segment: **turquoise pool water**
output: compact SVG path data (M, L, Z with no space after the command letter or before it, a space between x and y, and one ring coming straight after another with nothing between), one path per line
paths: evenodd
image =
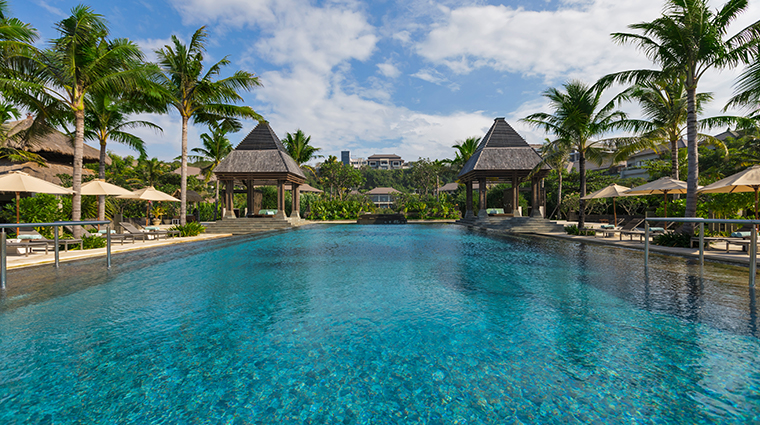
M511 423L757 423L760 419L760 347L755 306L746 283L746 270L709 266L701 278L696 266L678 258L654 257L647 276L640 253L550 240L489 238L455 226L346 226L317 226L263 238L117 256L109 273L101 261L9 274L12 287L0 303L0 423L212 423L448 424Z

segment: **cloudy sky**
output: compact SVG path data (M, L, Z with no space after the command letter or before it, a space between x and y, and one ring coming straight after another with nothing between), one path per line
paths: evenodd
M517 122L528 114L547 110L540 92L575 78L591 83L606 73L652 66L634 47L615 45L608 34L625 30L628 24L651 20L662 12L662 0L517 0L497 2L477 1L379 0L369 1L247 0L126 0L86 2L109 21L113 37L126 37L138 43L150 59L154 50L168 43L172 34L186 41L199 26L208 26L208 62L227 57L232 61L227 73L241 69L257 74L264 86L244 95L245 102L266 118L280 137L301 128L326 155L340 156L341 150L351 150L351 157L364 157L376 153L397 153L405 159L454 157L451 145L470 136L482 136L496 117L504 117L531 143L541 143L546 135ZM41 35L40 45L57 36L54 27L78 2L59 0L10 0L11 14L36 27ZM164 129L163 135L141 130L150 156L168 160L180 153L179 115L146 116ZM700 90L713 92L716 100L706 108L706 115L716 115L730 96L738 70L710 71L701 81ZM759 2L751 2L750 8L734 26L736 31L760 15ZM190 131L189 148L200 146L199 135L207 130L197 125ZM247 121L244 130L230 137L235 146L256 123ZM124 156L131 151L113 142L108 148ZM635 105L625 108L636 115Z

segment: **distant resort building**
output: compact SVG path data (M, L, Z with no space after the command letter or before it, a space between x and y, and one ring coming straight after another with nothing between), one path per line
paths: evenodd
M371 190L365 193L365 195L369 196L371 201L376 207L381 208L391 208L394 203L393 196L401 192L393 188L387 187L379 187Z
M393 154L375 154L367 158L368 164L369 167L375 169L389 170L398 169L402 169L404 165L404 160L400 156Z

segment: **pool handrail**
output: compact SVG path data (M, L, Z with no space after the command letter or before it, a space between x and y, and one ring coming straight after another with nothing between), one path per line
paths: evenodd
M106 225L106 256L107 268L111 268L111 237L110 230L111 222L107 220L87 220L85 221L60 221L49 223L0 223L0 289L6 289L7 275L6 229L11 228L19 228L54 227L54 251L55 259L54 264L56 268L59 268L59 227L64 226L99 225Z
M757 270L757 231L760 224L760 220L730 219L710 219L686 217L647 217L645 220L645 234L644 238L645 244L645 268L648 268L649 248L649 222L662 221L666 221L682 223L690 223L699 224L699 253L700 267L704 268L704 223L733 224L751 225L750 242L748 249L749 259L749 286L754 289Z

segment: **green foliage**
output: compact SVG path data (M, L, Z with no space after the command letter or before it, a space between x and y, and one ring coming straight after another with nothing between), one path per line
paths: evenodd
M54 195L40 193L30 197L21 198L19 203L20 221L26 223L45 223L70 220L71 214L71 197L58 197ZM0 219L8 223L16 223L16 206L15 201L5 205L0 215ZM37 231L49 232L52 235L50 228L41 228Z
M673 232L661 234L653 237L653 243L657 245L672 247L690 247L690 243L691 235L685 233Z
M577 227L579 226L573 225L569 225L564 227L567 234L571 235L582 236L594 236L596 231L592 230L582 230Z
M105 237L91 236L82 236L83 246L85 250L89 249L93 249L102 248L106 247L107 241ZM79 249L78 244L76 247L72 247L71 249Z
M426 197L414 194L402 194L396 197L395 206L395 212L403 212L408 218L419 219L454 219L460 217L460 213L456 205L449 201L449 197L445 194L440 194L440 201L433 196Z
M310 212L307 218L311 220L349 220L358 219L360 214L374 211L374 205L364 197L348 195L344 200L336 199L325 199L313 201L310 206Z
M170 230L176 230L180 232L180 237L196 236L201 233L205 232L205 227L201 224L197 222L190 222L183 225L177 225L170 228Z
M358 170L349 165L345 165L341 162L337 161L337 157L331 156L319 168L320 183L330 195L332 197L337 196L341 200L353 188L361 186L364 182L364 178Z

